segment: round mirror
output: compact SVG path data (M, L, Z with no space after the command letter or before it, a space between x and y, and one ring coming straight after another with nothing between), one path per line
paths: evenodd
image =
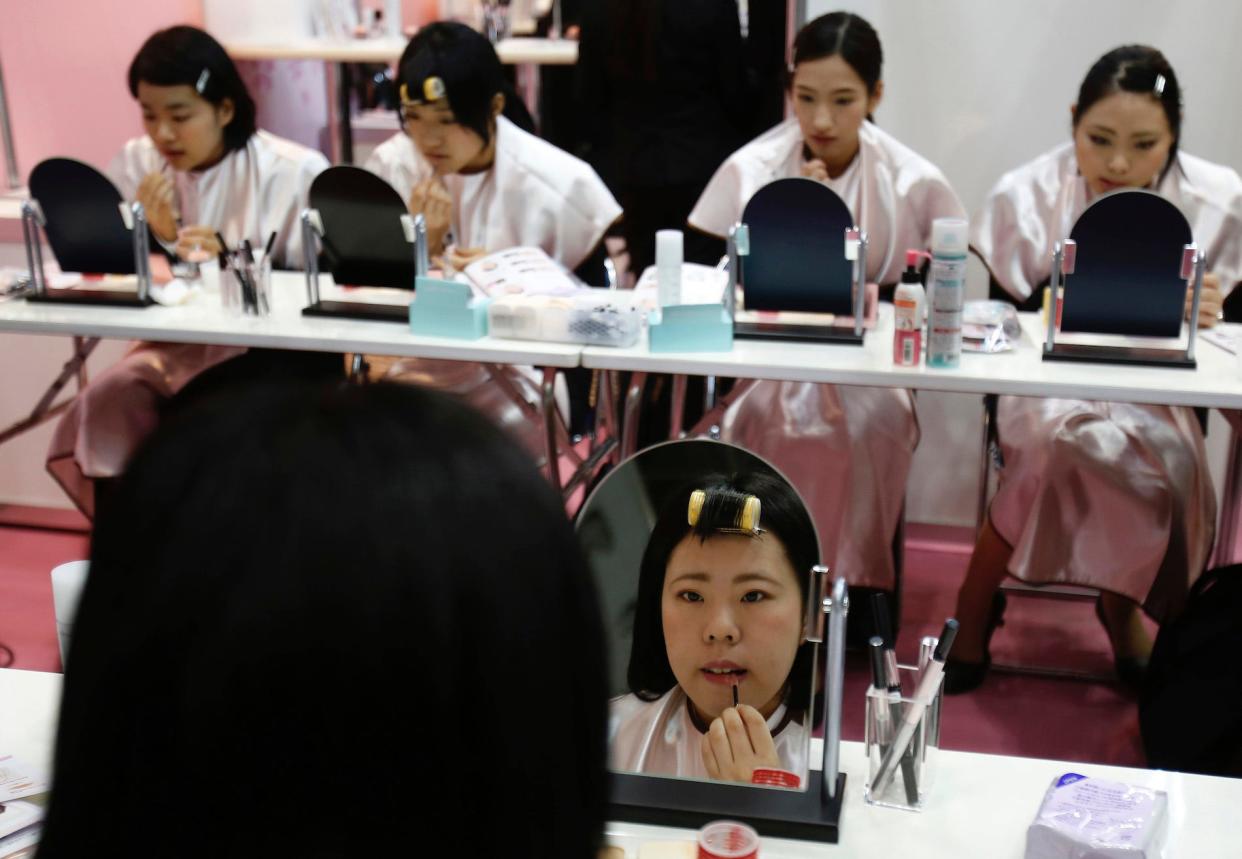
M757 455L723 442L698 439L666 443L648 448L618 466L597 486L579 512L576 527L600 594L610 657L610 764L615 770L653 775L794 786L805 784L813 707L816 646L806 639L812 566L820 562L819 540L807 507L789 480Z

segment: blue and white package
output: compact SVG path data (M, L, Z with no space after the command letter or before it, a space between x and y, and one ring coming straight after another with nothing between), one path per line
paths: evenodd
M1046 794L1036 818L1027 831L1025 859L1163 859L1168 826L1168 797L1164 791L1088 777L1074 773L1066 773L1053 782Z

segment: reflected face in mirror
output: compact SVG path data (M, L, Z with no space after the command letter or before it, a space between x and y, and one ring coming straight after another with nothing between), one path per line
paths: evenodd
M699 719L707 724L733 703L732 690L737 685L739 702L755 707L766 719L779 707L801 640L803 602L798 580L784 547L771 532L754 537L724 533L703 539L692 533L683 538L670 554L661 599L661 613L669 664L680 687L685 691Z
M217 105L202 98L194 88L188 85L158 86L139 80L137 87L137 99L141 108L144 129L160 153L176 171L203 170L220 161L226 153L224 131L235 115L232 99L224 99Z
M1121 188L1145 188L1154 184L1167 163L1174 138L1165 112L1159 100L1150 94L1120 91L1100 99L1081 115L1074 114L1074 142L1078 167L1092 195L1096 196Z
M429 103L405 103L402 108L403 129L412 140L422 156L427 160L437 175L442 176L457 173L472 173L487 169L494 162L495 128L493 124L490 141L485 142L479 133L458 121L446 98ZM498 106L494 104L493 118L503 110L504 96L497 93Z
M883 86L880 81L871 93L862 78L840 54L799 63L794 72L791 85L793 108L806 146L814 158L823 160L831 177L839 176L849 165L859 149L859 130L864 120L879 104Z

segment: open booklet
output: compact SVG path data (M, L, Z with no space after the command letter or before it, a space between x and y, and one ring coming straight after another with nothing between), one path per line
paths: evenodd
M648 270L633 291L587 287L537 247L515 247L489 255L468 265L462 274L476 291L489 298L488 317L492 336L622 347L633 345L640 336L644 316L659 306L654 269ZM720 303L728 275L709 266L686 265L682 274L682 299L684 303Z
M48 797L49 782L37 769L10 755L0 755L0 859L25 859L34 855L44 815L44 806Z

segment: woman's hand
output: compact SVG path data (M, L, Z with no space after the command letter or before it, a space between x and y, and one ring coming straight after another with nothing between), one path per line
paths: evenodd
M143 205L148 225L158 238L165 242L172 242L177 239L177 215L175 211L175 185L170 177L161 173L150 173L139 184L136 195L137 201Z
M444 258L445 263L455 271L462 271L469 264L485 256L487 252L484 248L462 248L454 246L446 251Z
M827 182L829 178L828 170L824 161L817 158L803 163L801 169L801 176L822 182Z
M175 252L178 257L189 262L200 263L213 259L223 250L217 239L215 229L209 226L193 225L178 230L176 235L177 241L175 248Z
M711 724L708 731L701 737L701 753L706 770L712 779L751 783L754 771L759 768L781 768L782 764L776 750L774 741L763 716L754 708L748 705L726 708Z
M452 208L452 199L447 189L436 175L432 177L417 184L413 189L408 204L411 214L422 214L425 220L429 247L429 256L443 254L444 244L451 222Z
M1204 273L1198 317L1198 327L1207 328L1215 326L1221 317L1224 297L1220 287L1220 280L1217 275L1210 273ZM1193 290L1187 290L1185 302L1184 315L1188 318L1191 311L1193 300Z

